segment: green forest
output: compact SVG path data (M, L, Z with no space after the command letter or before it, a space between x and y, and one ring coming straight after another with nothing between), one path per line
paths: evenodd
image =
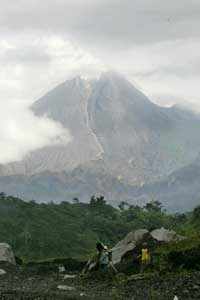
M96 241L103 241L109 248L121 239L129 232L141 228L151 229L163 227L176 230L180 234L191 237L198 237L198 233L200 228L200 206L194 209L194 211L183 214L168 214L159 202L155 201L148 203L143 207L129 205L127 202L121 202L117 209L107 204L104 197L92 197L88 203L80 203L78 199L73 199L73 203L63 202L59 204L52 203L44 204L38 204L34 201L28 202L22 201L21 199L0 193L0 242L7 242L13 247L15 254L26 262L34 260L38 260L54 258L72 258L85 259L95 252Z

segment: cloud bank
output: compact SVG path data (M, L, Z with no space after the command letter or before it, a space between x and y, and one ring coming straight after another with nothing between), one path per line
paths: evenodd
M12 161L16 161L20 160L29 152L42 147L50 145L65 144L70 142L72 138L69 133L67 129L62 128L60 124L53 121L45 117L40 118L35 116L28 108L20 105L19 103L14 105L9 103L4 106L4 111L1 115L0 122L0 146L1 150L0 161L1 164L7 163Z
M52 127L57 128L54 137L63 134L63 129L47 120L50 129L40 130L44 120L36 120L27 109L28 105L36 100L59 83L78 75L89 77L95 77L106 69L115 69L127 77L155 102L161 105L183 104L200 112L199 80L200 76L200 0L175 0L171 1L149 0L64 0L49 0L45 1L33 0L9 0L1 2L0 22L0 106L5 116L0 124L0 131L2 138L1 153L2 157L1 161L7 161L20 158L33 149L41 146L52 141ZM21 118L15 118L15 127L19 129L17 135L10 131L6 139L6 134L13 116L13 106ZM34 146L29 136L36 136ZM26 139L19 140L26 132ZM28 129L23 132L24 127L23 122ZM32 125L37 123L37 129Z
M70 132L59 124L45 117L41 118L34 116L28 107L32 103L49 90L61 82L78 74L83 74L88 77L97 75L100 71L104 70L104 65L83 50L72 43L64 40L58 36L52 35L49 37L37 36L36 40L33 35L29 35L22 33L16 38L10 37L0 42L0 61L1 65L0 74L0 104L2 115L0 119L0 145L1 149L0 162L2 164L23 159L29 152L50 145L61 143L67 144L73 137L70 136Z

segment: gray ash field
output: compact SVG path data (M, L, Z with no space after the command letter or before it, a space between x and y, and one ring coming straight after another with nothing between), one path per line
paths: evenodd
M65 274L59 274L58 272L38 269L36 267L32 268L28 267L17 267L6 264L1 264L0 268L8 272L0 277L0 300L58 300L62 299L71 300L85 299L92 300L103 299L136 300L173 300L176 294L180 300L189 300L200 299L200 272L196 271L190 272L163 274L165 275L155 274L147 274L142 278L137 278L137 275L130 276L123 274L119 274L115 275L110 273L95 272L84 278L78 274L75 278L70 278L64 279ZM65 289L67 290L59 290L58 285Z

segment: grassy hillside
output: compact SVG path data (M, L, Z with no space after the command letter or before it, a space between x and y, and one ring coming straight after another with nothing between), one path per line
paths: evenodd
M168 215L156 201L148 204L142 208L135 206L129 206L125 203L121 203L120 210L107 205L103 197L91 199L89 204L79 203L78 199L74 199L74 203L63 202L58 205L53 203L45 204L37 204L34 202L25 202L18 198L11 197L1 193L0 196L0 242L7 242L12 245L17 256L22 257L25 261L60 257L86 258L94 252L96 242L100 240L109 246L113 245L130 231L140 228L145 228L149 229L161 227L172 228L183 234L193 235L199 227L198 209L192 214L184 214Z

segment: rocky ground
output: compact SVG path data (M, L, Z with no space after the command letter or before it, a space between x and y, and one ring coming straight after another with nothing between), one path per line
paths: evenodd
M6 271L6 274L0 275L0 300L60 300L64 299L69 300L77 300L82 299L95 300L99 299L120 300L126 300L173 300L175 295L181 300L191 300L200 299L200 272L184 272L177 274L172 273L163 275L147 274L142 277L136 275L130 276L119 274L115 275L107 273L93 273L87 277L83 277L77 274L69 274L66 276L67 273L60 274L54 271L37 270L32 268L16 267L3 264L0 268ZM71 275L77 275L73 278L70 278Z

